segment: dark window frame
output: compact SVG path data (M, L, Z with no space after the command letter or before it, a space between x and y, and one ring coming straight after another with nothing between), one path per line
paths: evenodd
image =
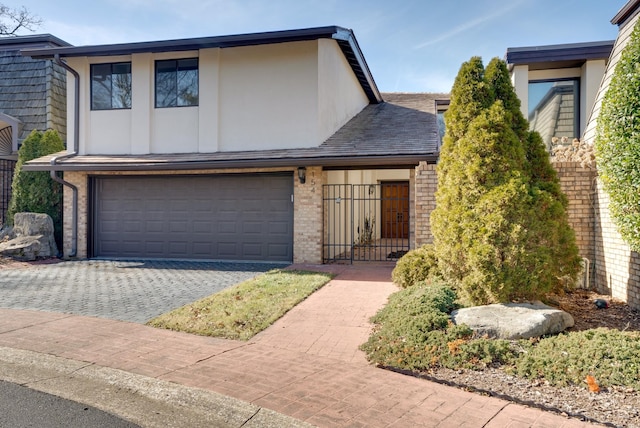
M132 69L130 61L119 61L121 62L103 63L98 63L90 64L90 107L92 111L115 110L126 110L132 108ZM110 84L109 88L104 90L108 92L109 104L107 107L102 99L102 103L98 103L97 96L95 89L94 82L97 80L93 77L98 73L95 71L99 68L109 68ZM129 94L128 103L124 102L122 106L114 105L114 76L118 75L128 75L128 88ZM116 69L123 66L128 68L128 73L118 73Z
M438 133L438 152L441 147L443 142L443 138L446 131L446 125L444 120L444 116L445 112L449 109L450 103L450 99L435 99L436 121L436 126Z
M192 107L199 106L199 60L196 56L195 58L187 58L160 60L155 60L154 75L154 104L155 108L163 108ZM179 76L180 72L187 72L195 70L195 82L190 82L195 84L195 91L189 94L196 99L190 100L181 97L180 90L180 83ZM165 67L165 73L171 73L175 76L175 80L167 82L172 86L168 89L166 85L159 84L159 67ZM176 92L172 94L167 94L171 97L168 102L163 102L159 100L159 91L163 89L168 90L168 92Z

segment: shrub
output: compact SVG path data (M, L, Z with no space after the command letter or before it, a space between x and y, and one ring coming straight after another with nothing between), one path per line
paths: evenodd
M609 208L614 222L621 236L634 251L640 251L640 117L637 113L640 109L640 70L637 66L640 62L640 25L636 24L612 76L610 85L604 97L597 122L597 132L595 142L596 165L605 190L610 198Z
M370 360L380 365L419 371L434 367L458 368L462 367L479 369L491 364L511 361L516 354L508 341L495 340L473 339L473 334L467 325L453 325L450 320L450 312L457 307L455 290L435 279L431 285L419 284L395 293L390 297L388 305L379 311L372 319L376 326L370 338L362 347Z
M640 380L637 375L640 368L640 332L624 332L602 328L568 333L542 339L536 346L530 348L516 363L516 371L519 376L534 379L543 378L554 385L583 385L587 375L592 375L601 386L609 386L616 385L633 387L640 390Z
M408 252L398 260L392 272L392 279L394 283L402 288L406 288L438 275L437 259L433 245L428 244Z
M512 87L504 60L493 59L485 71L479 58L473 58L462 66L453 86L450 109L445 114L446 130L438 166L438 189L436 195L436 207L431 216L431 225L439 270L443 278L456 287L465 303L474 305L509 301L515 299L537 299L549 291L574 282L580 268L577 245L566 215L566 199L561 193L558 179L539 136L528 131L528 125L520 111L520 103Z
M64 145L56 130L48 130L44 133L34 130L23 142L18 152L18 161L16 165L12 187L12 197L9 204L8 213L9 224L13 224L14 215L19 212L45 213L51 217L54 225L56 242L61 249L62 239L62 186L51 178L48 171L28 172L22 170L24 163L36 158L64 150Z

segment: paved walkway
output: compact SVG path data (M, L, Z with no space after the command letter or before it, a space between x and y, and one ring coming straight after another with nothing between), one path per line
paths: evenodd
M554 414L376 368L368 364L358 346L367 339L370 329L368 320L396 288L390 283L390 266L314 266L323 269L336 269L337 277L290 312L271 327L248 342L230 341L156 329L134 323L52 312L0 309L0 346L32 351L72 359L186 386L200 388L233 397L323 427L580 427L586 424Z

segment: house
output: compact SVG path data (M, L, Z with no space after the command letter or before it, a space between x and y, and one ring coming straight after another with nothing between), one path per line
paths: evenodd
M594 42L508 48L505 57L516 93L521 102L521 111L529 121L531 129L538 131L549 151L553 153L559 146L569 146L573 144L574 139L580 139L587 125L589 114L592 108L614 44L613 40ZM570 224L576 233L576 239L581 256L590 267L590 277L584 280L586 286L592 282L595 262L593 199L593 185L596 175L595 168L583 168L576 162L554 163L560 179L561 185L569 201L567 212Z
M587 124L588 116L595 101L597 92L613 47L614 41L595 42L540 46L507 48L505 59L509 68L516 93L521 101L521 111L528 120L532 129L538 131L551 151L553 144L561 144L563 136L570 143L575 138L580 138Z
M593 203L595 223L594 237L595 247L595 279L596 285L600 291L628 302L632 307L640 308L640 256L637 252L631 251L629 247L622 239L615 228L608 209L609 203L608 195L604 191L601 181L597 180L595 184ZM585 141L591 143L595 140L597 121L602 101L608 89L616 66L633 30L637 26L640 19L640 0L629 0L612 19L611 23L618 26L619 30L602 81L597 93L593 108L583 135Z
M529 120L532 127L540 132L550 150L557 144L570 143L576 137L588 146L593 144L596 136L596 126L601 104L620 56L639 18L640 0L629 0L610 22L619 27L619 34L615 41L610 41L544 46L509 48L506 55L516 92L522 103L522 111ZM558 172L562 187L569 200L568 214L570 223L576 232L576 236L581 255L586 259L585 285L629 303L631 307L640 308L640 257L630 249L617 232L609 213L608 198L597 175L596 166L584 167L578 162L560 162L553 164Z
M338 261L395 259L411 248L431 238L421 225L427 222L435 181L434 165L439 151L436 99L447 97L431 94L380 94L352 30L335 26L191 39L76 47L62 46L23 50L23 54L37 60L52 60L68 70L68 151L29 162L25 170L52 171L65 179L64 257L155 258L249 260L316 263Z
M43 48L69 46L69 44L49 34L39 35L8 37L0 38L0 225L4 224L6 212L11 194L11 184L19 146L32 130L56 129L64 139L66 128L66 74L64 69L50 60L25 57L20 54L21 49L30 48Z

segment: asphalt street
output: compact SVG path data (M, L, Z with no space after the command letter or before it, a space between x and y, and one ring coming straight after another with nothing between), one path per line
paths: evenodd
M8 382L0 381L0 426L17 428L26 427L52 428L73 427L99 427L122 428L135 428L139 426L108 413L89 406Z

